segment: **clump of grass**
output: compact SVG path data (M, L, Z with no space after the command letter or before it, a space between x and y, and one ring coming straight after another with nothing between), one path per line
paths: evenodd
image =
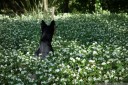
M57 26L55 35L54 36L52 45L53 45L55 52L54 56L50 54L45 60L41 60L37 58L33 55L37 48L40 36L40 22L41 18L39 16L38 18L31 16L25 16L13 18L5 17L4 18L0 17L0 56L0 84L7 84L11 85L18 84L41 84L45 85L52 84L74 84L78 85L85 84L93 84L103 82L127 82L128 78L128 57L127 59L128 53L127 47L128 39L127 35L128 33L127 29L128 25L128 15L119 14L121 15L115 14L93 14L95 15L87 14L68 14L57 16L55 18ZM32 75L34 75L37 77L32 78Z

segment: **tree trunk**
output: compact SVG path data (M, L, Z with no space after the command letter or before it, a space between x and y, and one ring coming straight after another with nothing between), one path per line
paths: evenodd
M44 0L44 11L47 12L48 12L48 0Z

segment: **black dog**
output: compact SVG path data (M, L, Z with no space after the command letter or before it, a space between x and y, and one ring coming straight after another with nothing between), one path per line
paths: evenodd
M53 21L55 20L51 21L50 25L47 25L42 19L41 26L41 34L40 45L38 49L35 53L36 56L40 56L38 55L41 54L42 59L46 57L51 50L53 53L53 49L51 44L53 35L54 34L55 26L55 21Z

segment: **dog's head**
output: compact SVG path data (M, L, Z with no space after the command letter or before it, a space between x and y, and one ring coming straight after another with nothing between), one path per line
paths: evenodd
M51 42L52 41L53 33L54 35L55 25L55 21L53 21L55 20L51 21L50 25L47 25L42 19L41 26L41 41L47 42Z

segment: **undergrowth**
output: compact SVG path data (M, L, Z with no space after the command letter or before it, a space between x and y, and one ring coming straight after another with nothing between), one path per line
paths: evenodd
M110 83L117 82L128 82L128 24L128 14L65 14L61 15L55 16L56 26L56 31L53 40L52 44L54 49L54 55L50 54L43 60L34 56L34 53L38 47L39 43L40 33L40 21L44 18L48 24L51 20L46 20L45 16L41 17L27 16L22 15L21 17L16 17L12 18L5 16L0 16L0 84L7 84L11 85L18 84L25 85L23 84L31 85L35 84L50 85L50 84L55 85L59 84L60 85L90 85L98 83L106 82Z

